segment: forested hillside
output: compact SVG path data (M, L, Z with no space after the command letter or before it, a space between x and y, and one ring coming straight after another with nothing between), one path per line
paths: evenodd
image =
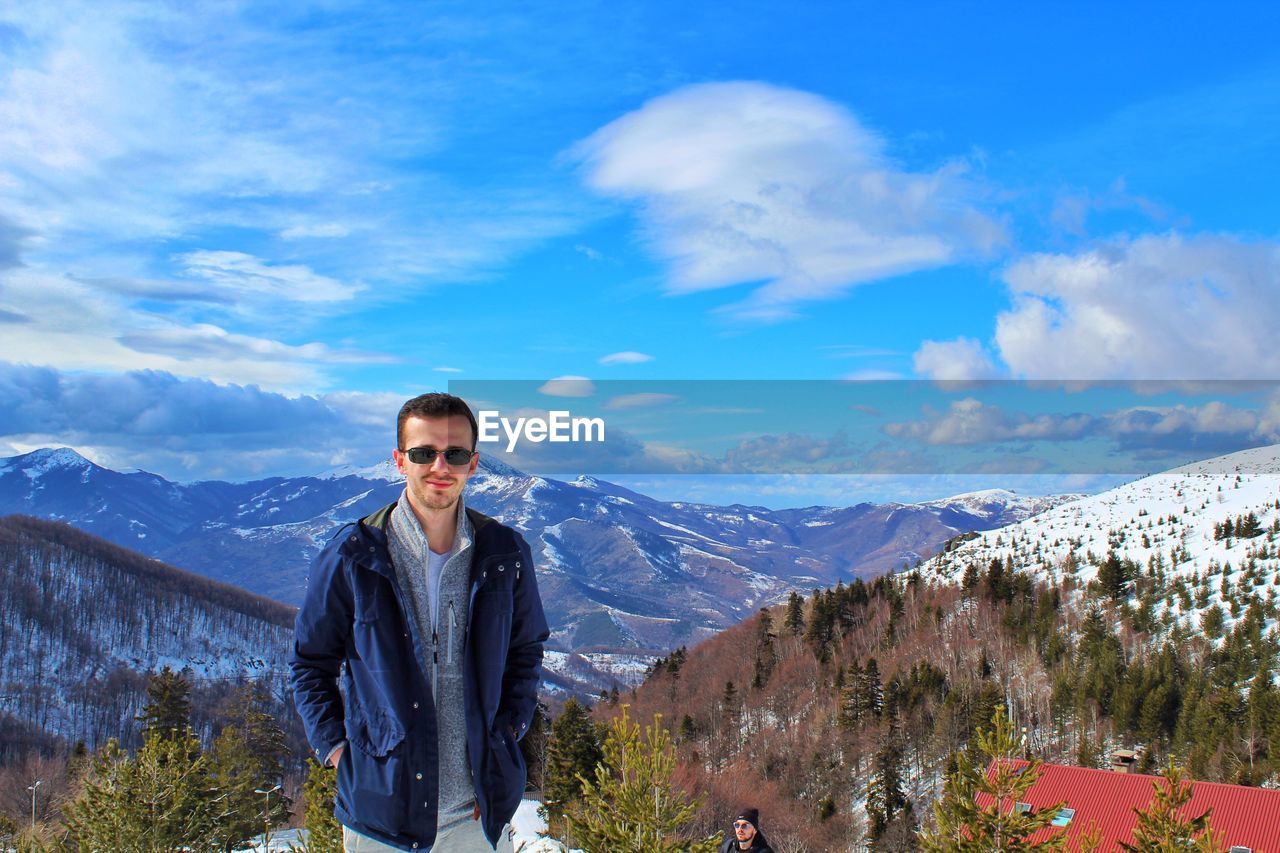
M1167 756L1187 764L1194 778L1254 785L1280 783L1280 722L1275 555L1280 539L1274 479L1224 470L1225 494L1239 481L1239 501L1217 500L1219 482L1200 482L1205 494L1192 497L1187 476L1167 478L1170 493L1145 492L1152 508L1124 504L1112 493L1089 500L1134 520L1123 537L1088 511L1075 515L1078 530L1094 529L1113 548L1076 546L1075 570L1045 573L1047 545L1027 545L1024 529L1076 512L1073 504L974 543L957 542L932 565L865 584L861 581L799 596L693 648L679 650L655 664L641 688L622 697L637 720L661 713L679 742L682 782L689 790L708 792L696 829L718 829L740 802L756 803L776 849L843 850L865 842L883 850L912 850L915 827L926 821L954 752L969 745L976 726L987 724L1000 704L1025 734L1026 753L1059 763L1101 766L1113 748L1137 748L1140 769L1152 770ZM1127 541L1142 546L1140 528L1176 553L1140 563L1116 549ZM1172 519L1162 503L1186 498L1187 509ZM1230 547L1234 569L1217 553ZM1143 495L1150 483L1122 494ZM596 713L615 713L608 701Z
M0 518L0 716L6 732L0 763L56 739L95 746L114 736L131 745L137 741L137 715L144 701L147 674L164 666L189 672L195 693L197 734L209 736L202 710L245 679L262 680L273 697L284 698L284 661L292 636L292 608L163 564L60 523L19 516Z

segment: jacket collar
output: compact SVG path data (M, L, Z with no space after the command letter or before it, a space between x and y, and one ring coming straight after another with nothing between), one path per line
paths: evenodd
M385 537L391 513L398 503L394 501L361 519L360 522L364 527L377 529ZM467 506L465 510L472 525L473 531L477 537L481 529L492 523L494 519Z

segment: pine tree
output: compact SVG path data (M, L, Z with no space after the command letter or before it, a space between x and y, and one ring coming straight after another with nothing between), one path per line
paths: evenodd
M721 699L721 704L725 717L726 725L736 732L740 717L741 708L737 689L732 681L727 681Z
M679 738L681 743L689 743L693 741L697 738L697 728L691 715L685 713L681 722Z
M227 841L233 845L256 836L269 827L279 826L288 820L291 802L278 790L270 794L259 793L282 784L285 760L289 752L285 744L285 734L274 717L267 711L269 698L262 682L250 682L236 692L228 717L229 721L215 741L209 755L210 770L220 793L224 812L228 815L224 825Z
M865 722L879 718L883 707L883 687L876 658L869 658L860 678L858 694L858 718Z
M1256 513L1251 512L1237 520L1237 537L1241 539L1247 539L1256 537L1260 535L1264 532Z
M777 654L774 642L775 640L773 620L771 613L767 608L761 608L759 612L759 621L757 629L755 663L752 686L755 689L762 689L768 681L777 663Z
M1097 581L1102 593L1117 601L1128 597L1126 584L1130 578L1125 564L1115 552L1111 552L1099 568L1097 575Z
M923 850L933 853L987 853L1030 850L1061 851L1066 849L1064 833L1059 833L1049 840L1032 844L1025 841L1027 837L1050 824L1063 807L1062 803L1032 812L1020 812L1015 806L1037 780L1042 761L1034 758L1024 766L1013 762L1021 744L1002 707L995 712L990 732L980 729L977 734L977 761L966 750L957 757L957 769L946 777L942 798L934 805L935 828L920 835ZM988 802L981 807L976 798L981 795Z
M798 592L793 591L790 595L784 620L784 626L789 633L794 636L801 636L805 631L804 603L802 598Z
M1169 762L1160 778L1153 781L1153 797L1145 810L1133 809L1138 818L1134 831L1135 844L1120 843L1123 849L1132 853L1165 853L1169 851L1198 851L1213 853L1222 849L1222 839L1213 833L1209 821L1212 808L1194 819L1182 814L1184 807L1191 801L1193 784L1188 778L1184 769Z
M66 808L66 823L80 849L144 853L173 850L211 851L220 849L222 813L206 762L193 735L165 736L152 730L135 758L130 758L113 738L95 759L86 776L80 795Z
M147 686L148 702L137 718L142 724L143 738L153 733L169 738L181 738L190 730L191 722L190 684L182 673L174 672L167 664L161 671L152 675Z
M581 797L583 777L590 777L602 757L600 731L590 718L589 709L571 697L552 725L547 747L547 763L544 784L544 816L553 832L559 831L566 809Z
M885 710L888 726L883 746L876 754L872 774L867 791L866 809L869 825L868 831L872 840L878 840L893 822L911 807L902 787L903 746L898 715L897 682L893 681L890 690L890 700Z
M624 704L620 715L613 720L602 747L603 760L596 765L592 779L582 778L582 799L570 805L565 814L572 845L591 851L633 850L657 853L715 853L718 837L694 840L687 829L701 804L697 800L673 787L672 778L676 763L669 733L662 727L660 714L655 716L653 724L645 728L643 741L639 725L629 721L628 706Z
M850 664L847 677L840 693L840 705L838 723L842 729L851 730L857 728L862 721L860 695L862 684L863 670L856 660Z
M341 825L334 816L334 802L336 795L336 771L322 766L313 759L308 759L307 765L308 773L303 787L304 825L307 831L306 852L311 853L341 853L343 846L343 835Z

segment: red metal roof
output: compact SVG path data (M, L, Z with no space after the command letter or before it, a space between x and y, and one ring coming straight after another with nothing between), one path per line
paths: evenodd
M1042 841L1064 832L1070 842L1077 842L1092 823L1096 823L1102 837L1101 851L1117 850L1119 842L1134 843L1133 830L1136 823L1135 809L1144 809L1152 798L1153 784L1159 777L1043 763L1038 779L1022 799L1036 809L1047 808L1063 801L1076 812L1067 828L1047 828L1034 834L1028 841ZM1248 847L1255 853L1280 853L1280 790L1196 781L1193 785L1192 798L1182 812L1190 817L1198 816L1211 807L1210 827L1221 836L1226 851L1235 844ZM990 806L991 797L978 796L979 806ZM1002 803L1002 811L1011 810L1014 803Z

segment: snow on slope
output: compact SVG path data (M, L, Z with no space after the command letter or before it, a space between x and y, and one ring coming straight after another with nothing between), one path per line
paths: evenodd
M1012 525L986 532L924 563L924 576L940 582L960 583L969 564L984 572L991 560L1011 557L1016 568L1035 573L1040 579L1061 584L1070 577L1079 587L1096 578L1099 565L1111 553L1135 562L1144 576L1162 572L1168 580L1165 593L1156 606L1156 616L1167 615L1196 630L1204 611L1216 605L1223 609L1228 630L1254 597L1273 600L1280 588L1280 536L1273 531L1280 518L1280 444L1212 458L1138 480L1107 492L1078 499ZM1257 517L1264 532L1253 539L1215 539L1215 526L1251 513Z
M988 489L955 495L941 500L923 502L916 505L943 510L948 509L965 511L976 517L996 519L1002 516L1020 520L1039 514L1064 503L1080 499L1083 495L1022 496L1011 490L1003 489Z

